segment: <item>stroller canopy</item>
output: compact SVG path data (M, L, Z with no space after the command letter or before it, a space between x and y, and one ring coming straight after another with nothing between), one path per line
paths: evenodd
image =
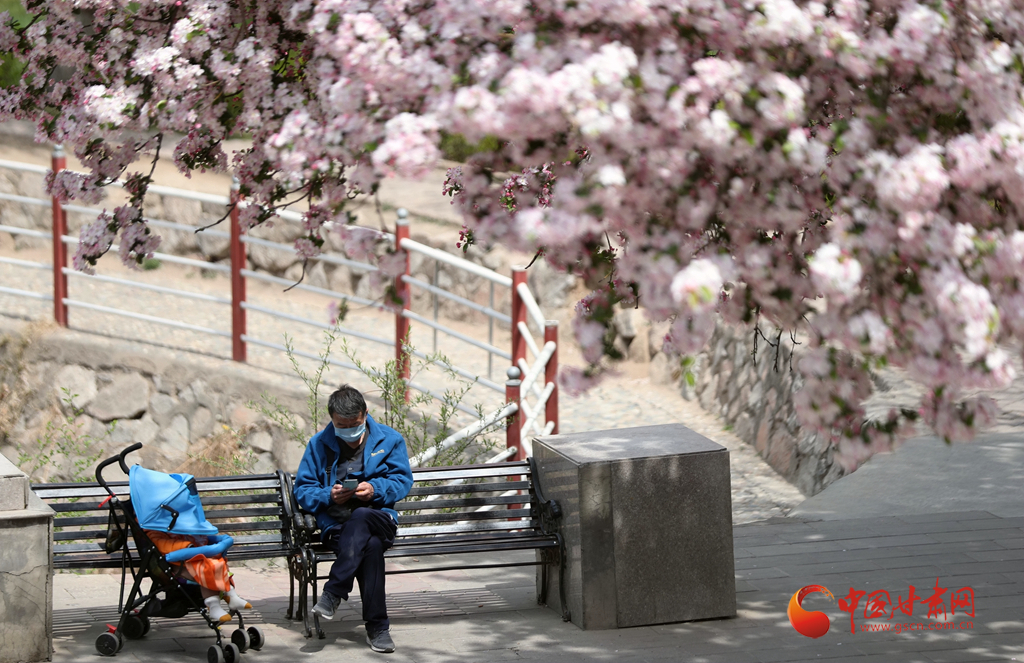
M185 535L214 535L218 533L217 528L206 520L201 502L197 493L194 477L188 474L168 474L147 469L135 464L129 471L129 486L131 501L141 528Z

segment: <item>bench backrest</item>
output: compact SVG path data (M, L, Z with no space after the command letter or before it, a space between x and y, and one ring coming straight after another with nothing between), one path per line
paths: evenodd
M223 534L231 535L235 542L229 554L234 559L250 559L283 556L292 550L290 476L280 471L274 474L221 477L195 478L206 516ZM113 568L121 566L121 553L107 554L103 549L108 527L109 508L98 508L109 494L97 483L72 483L68 484L32 484L32 491L55 510L54 529L54 567L59 568ZM129 490L127 481L108 483L120 499L127 499ZM134 543L129 535L129 548L134 549Z
M480 540L535 535L541 530L541 509L528 460L500 463L458 466L413 468L413 485L408 496L396 505L400 520L395 548L388 554L394 556L401 547L448 541L476 539ZM300 538L315 545L318 540L314 518L307 512ZM296 512L302 511L296 502Z
M461 466L416 468L412 469L414 482L409 494L404 500L396 504L400 522L398 538L466 532L491 532L537 528L536 499L533 489L530 464L526 461Z

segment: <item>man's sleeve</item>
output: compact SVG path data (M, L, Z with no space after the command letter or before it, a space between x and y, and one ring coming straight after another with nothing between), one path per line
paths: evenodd
M385 474L368 480L374 489L374 496L371 503L381 505L395 503L407 496L412 486L413 480L406 447L405 440L400 438L387 457L384 462Z
M321 484L313 454L313 444L312 439L307 446L297 472L294 487L295 496L300 506L307 511L315 514L329 506L331 490Z

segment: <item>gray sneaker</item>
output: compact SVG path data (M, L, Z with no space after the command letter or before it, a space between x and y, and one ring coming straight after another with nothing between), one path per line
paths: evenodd
M325 590L321 594L319 599L312 610L314 613L327 620L332 620L341 601L341 598L335 596L331 593Z
M391 653L395 651L395 644L390 635L389 629L384 629L374 634L367 632L367 643L373 651L383 653Z

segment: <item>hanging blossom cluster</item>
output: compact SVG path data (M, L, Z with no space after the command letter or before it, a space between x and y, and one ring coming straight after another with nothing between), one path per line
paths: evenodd
M1010 358L1024 336L1024 11L1017 0L649 0L529 0L133 0L27 0L28 24L0 18L0 50L25 64L19 84L0 90L0 117L36 120L40 139L64 144L88 164L87 178L54 177L51 188L61 198L94 199L96 190L158 153L162 142L145 136L180 135L172 154L181 171L231 168L241 182L246 227L267 222L278 207L305 198L318 207L297 250L313 255L326 222L344 229L345 205L354 193L372 193L386 175L418 176L434 165L442 132L483 147L449 177L445 190L465 217L464 239L542 253L552 265L577 273L596 289L574 325L592 368L576 376L579 387L594 382L608 348L609 310L634 294L650 316L673 320L667 349L690 354L704 345L717 319L749 323L759 318L809 336L798 409L805 424L833 435L842 456L853 465L923 421L947 439L967 439L993 415L992 401L971 391L1005 386L1013 376ZM148 174L142 168L129 207L89 227L75 263L82 268L117 241L129 262L153 245L139 230ZM872 389L868 373L880 365L900 366L928 392L918 408L866 423L862 403ZM222 140L234 134L251 134L253 147L227 156ZM371 254L376 238L345 232L354 252Z

